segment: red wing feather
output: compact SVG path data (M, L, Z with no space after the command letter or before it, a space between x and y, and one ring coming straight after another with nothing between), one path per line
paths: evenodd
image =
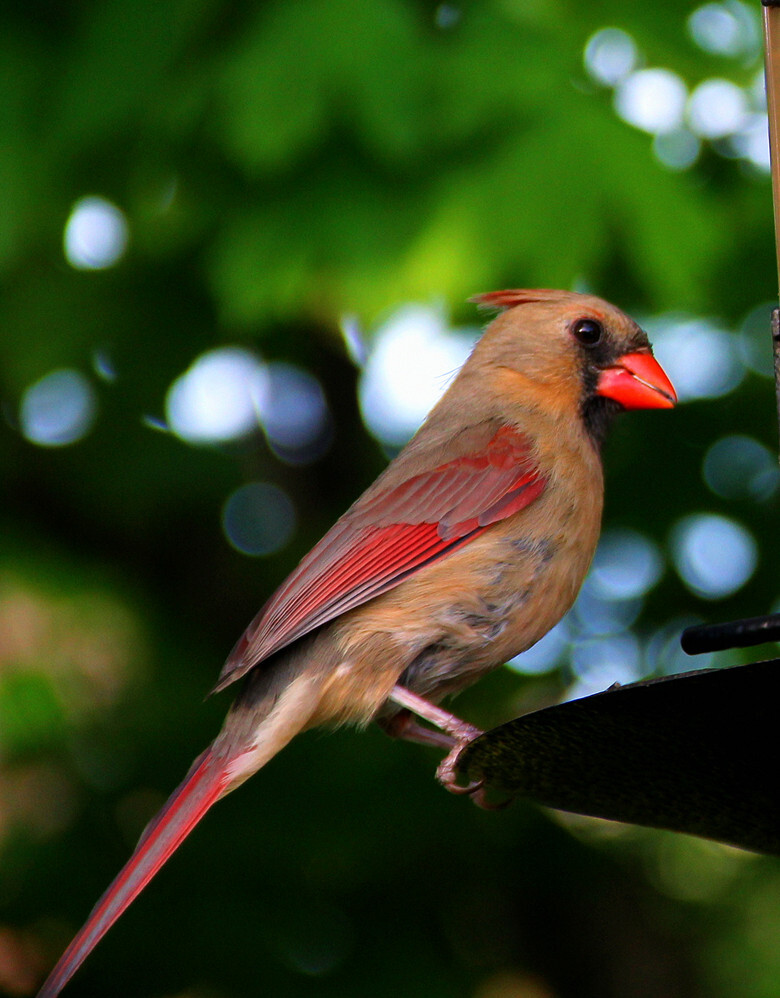
M467 542L490 525L523 509L542 493L546 483L531 458L528 442L517 430L503 426L482 451L466 455L411 478L397 486L358 501L309 553L256 617L229 656L216 689L224 688L277 650L336 617L395 587L412 573Z

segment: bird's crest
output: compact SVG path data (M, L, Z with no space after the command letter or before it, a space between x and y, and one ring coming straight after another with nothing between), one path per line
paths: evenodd
M533 303L560 297L562 292L550 289L507 289L475 295L468 300L485 309L503 309L512 307L517 305Z

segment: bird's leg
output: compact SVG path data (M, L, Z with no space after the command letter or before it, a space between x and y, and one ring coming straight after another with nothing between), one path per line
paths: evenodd
M404 687L397 685L391 689L388 699L435 726L452 737L456 742L464 744L484 733L479 729Z
M409 711L405 709L388 718L380 718L376 721L388 736L420 744L428 745L450 751L456 743L454 737L442 731L437 731L419 723Z
M388 699L439 728L439 732L430 732L410 718L407 723L402 721L397 736L436 745L450 750L437 769L437 778L449 792L475 794L481 790L482 782L480 781L463 786L456 782L456 767L457 759L462 749L475 738L482 734L482 731L404 687L397 685L391 690Z

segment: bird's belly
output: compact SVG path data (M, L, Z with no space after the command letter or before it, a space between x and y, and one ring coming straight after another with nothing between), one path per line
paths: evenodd
M516 587L509 581L502 593L454 604L448 610L443 624L441 638L422 649L405 669L399 680L401 684L430 699L436 701L473 683L485 674L535 643L557 622L570 606L576 592L572 593L566 579L562 579L545 557L539 565L532 586L524 576Z
M439 616L437 638L418 651L399 679L400 684L430 699L436 700L473 682L504 660L503 649L517 631L524 631L529 617L527 608L531 595L525 578L516 586L503 586L501 591L483 595L468 592L465 599L455 599Z
M399 683L434 701L465 688L483 675L533 645L553 627L573 604L591 559L593 545L572 547L566 540L526 539L502 540L489 565L489 574L482 584L460 590L454 585L449 604L430 614L436 621L435 637L416 651L399 678Z

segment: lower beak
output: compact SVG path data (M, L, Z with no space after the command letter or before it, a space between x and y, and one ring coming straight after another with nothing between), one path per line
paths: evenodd
M649 352L633 352L620 357L614 365L603 370L600 375L597 383L596 394L616 401L628 409L655 408L672 408L678 400L673 385L660 365Z

